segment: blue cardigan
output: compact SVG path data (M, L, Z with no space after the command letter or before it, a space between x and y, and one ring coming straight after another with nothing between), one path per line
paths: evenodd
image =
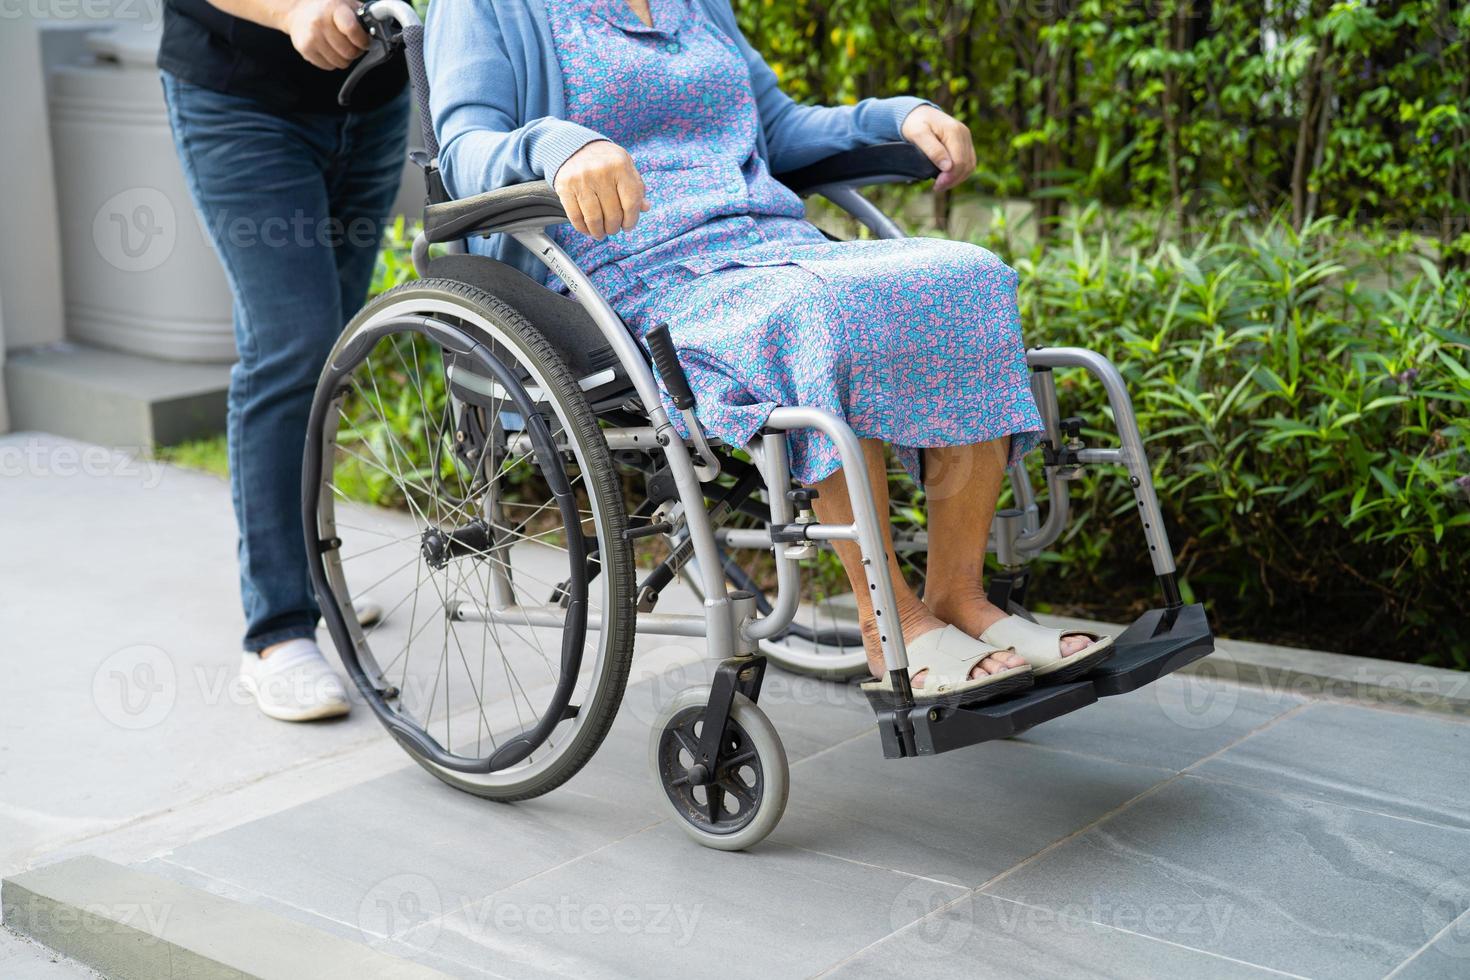
M542 0L441 0L431 5L426 26L426 65L430 83L432 117L440 148L439 165L449 192L457 198L512 184L542 179L552 183L562 163L589 142L606 137L566 119L561 70ZM850 148L899 139L902 120L925 100L912 97L864 100L849 107L800 106L779 90L776 75L738 29L729 0L690 0L736 43L747 63L762 128L758 149L774 173L788 171ZM508 236L496 234L474 249L511 264L544 283L547 269Z

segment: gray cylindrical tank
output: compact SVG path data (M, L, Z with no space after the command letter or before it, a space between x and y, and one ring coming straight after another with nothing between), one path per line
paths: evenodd
M236 358L231 325L231 293L217 257L197 216L176 157L155 61L160 34L156 28L127 25L88 36L91 58L55 69L50 77L50 115L63 259L67 337L116 350L179 361L228 362Z

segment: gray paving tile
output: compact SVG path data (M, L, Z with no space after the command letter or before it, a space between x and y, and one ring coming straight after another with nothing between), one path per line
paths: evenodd
M0 510L0 560L5 570L0 615L0 666L10 679L0 694L0 797L0 870L7 874L62 846L147 819L384 735L366 711L343 720L306 725L283 725L265 718L232 682L239 669L241 617L229 486L219 479L33 432L0 436L5 460L32 459L19 474L5 473ZM86 560L78 562L64 535L80 533L77 515L85 515Z
M1129 980L1140 977L1188 977L1192 980L1244 980L1277 976L1269 971L1073 916L1027 906L982 893L972 893L953 905L923 918L845 962L826 976L848 980L916 974L939 980L962 978L1009 980L1021 977L1114 978Z
M363 932L356 922L344 921L284 902L269 892L263 893L233 882L221 880L166 858L155 858L132 866L137 870L153 874L234 902L258 907L303 924L355 942L373 941L373 934Z
M386 953L433 968L449 976L469 980L519 980L511 976L495 973L482 963L469 963L450 959L434 951L395 939L375 941L373 945Z
M393 937L465 900L558 865L650 824L648 816L637 807L587 797L564 788L541 798L512 805L497 804L450 789L414 767L184 846L165 859L216 879L359 928L366 934Z
M1462 980L1470 975L1470 910L1463 913L1425 948L1392 974L1393 980ZM1457 897L1461 904L1470 904L1470 881L1462 880L1442 889L1440 893L1451 904Z
M1470 833L1351 809L1304 797L1282 795L1184 776L989 887L985 891L1034 906L1077 915L1190 947L1305 976L1381 977L1413 954L1453 918L1452 902L1440 901L1437 889L1470 873Z
M772 839L859 861L973 887L1100 817L1169 775L1167 771L1043 749L1010 741L991 742L929 758L884 760L876 733L843 744L815 758L793 765L789 808Z
M1128 762L1179 771L1224 748L1275 717L1301 704L1301 698L1279 691L1267 691L1196 674L1172 674L1136 692L1100 699L1097 703L1037 727L1018 737L1020 741Z
M710 975L774 978L810 976L965 893L962 889L769 843L752 853L732 854L700 848L670 824L663 824L480 900L437 921L424 924L402 938L450 959L471 963L517 978L537 976L675 978Z
M364 943L391 954L432 968L451 976L494 980L498 976L490 971L471 965L448 960L422 947L410 945L366 932L357 922L348 923L279 901L274 896L254 891L233 883L219 880L163 859L155 859L136 865L137 869L187 885L232 901L265 909L283 917L354 942ZM445 911L431 903L429 908L414 908L412 902L405 902L400 914L409 917L416 916L413 925ZM394 896L389 894L390 905Z
M1470 724L1423 714L1409 714L1340 704L1316 703L1243 742L1199 767L1197 775L1298 793L1373 811L1470 829Z

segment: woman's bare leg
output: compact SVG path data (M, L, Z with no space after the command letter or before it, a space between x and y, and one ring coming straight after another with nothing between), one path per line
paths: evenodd
M855 594L870 671L879 678L886 673L860 550L854 541L833 541L833 545L842 562ZM934 615L909 587L896 560L887 519L880 519L884 547L895 594L903 638L908 642L932 630L944 627L946 623ZM844 473L840 470L814 485L819 494L812 506L823 524L850 524L854 519ZM879 516L885 518L889 511L886 468L882 442L865 438L861 442L869 481ZM972 678L1001 670L1008 666L1020 666L1023 662L1016 658L1015 663L1001 663L993 656L987 658L972 671ZM917 671L910 680L921 688L925 672Z
M984 443L957 447L930 448L925 450L925 486L928 509L929 548L924 604L939 618L977 637L1008 613L989 602L982 582L988 535L997 505L1009 457L1009 438L1003 438ZM1062 639L1061 654L1066 657L1082 650L1092 641L1085 637L1070 634ZM1014 653L1014 665L1023 662Z

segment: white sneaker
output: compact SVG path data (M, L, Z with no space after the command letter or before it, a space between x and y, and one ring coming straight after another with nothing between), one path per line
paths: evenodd
M351 708L344 686L326 661L316 643L312 639L300 638L286 642L265 659L250 651L243 654L240 681L245 691L253 695L261 711L268 716L278 720L295 722L321 719L345 715Z

